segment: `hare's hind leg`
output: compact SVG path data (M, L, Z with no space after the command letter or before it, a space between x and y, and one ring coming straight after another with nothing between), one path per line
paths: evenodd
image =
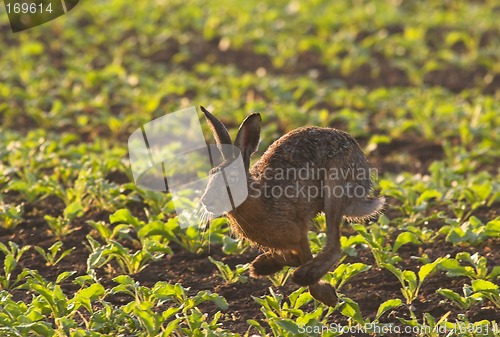
M273 274L279 271L284 267L283 263L275 258L275 253L269 251L259 255L251 262L250 267L250 276L255 277L264 276Z
M338 303L338 298L334 287L327 283L322 281L318 281L317 283L311 284L308 288L310 293L312 297L328 306L334 307ZM313 258L308 239L307 240L307 236L300 246L300 249L293 253L300 259L299 265L303 265L312 260Z
M309 286L309 291L312 297L328 306L335 307L338 301L338 298L334 287L327 283L323 281L318 282Z
M250 265L250 272L251 276L256 277L270 275L275 273L281 270L285 266L291 266L295 267L301 265L300 259L297 255L292 252L287 251L283 252L269 251L258 256L254 259Z
M326 274L341 257L340 240L340 227L342 220L344 200L342 199L336 199L331 195L324 195L325 205L325 210L327 230L327 240L326 245L322 252L308 262L296 269L292 276L292 280L299 285L306 286L315 284Z

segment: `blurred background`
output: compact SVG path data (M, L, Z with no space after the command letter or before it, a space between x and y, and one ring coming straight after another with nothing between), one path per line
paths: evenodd
M209 106L229 124L237 124L248 112L258 111L264 114L266 136L275 137L284 131L305 124L341 127L357 137L370 138L375 133L387 136L432 138L437 133L444 137L456 135L461 122L470 120L478 104L496 104L500 82L500 44L498 16L500 7L496 1L280 1L235 3L230 1L174 1L133 2L117 1L81 2L77 9L51 22L16 35L10 32L6 14L0 16L0 90L2 125L6 128L27 129L39 127L56 131L73 130L79 135L110 137L126 135L140 123L187 106L203 104Z
M87 322L76 321L73 325L106 333L98 317L112 317L106 326L125 334L143 336L148 322L142 320L166 308L164 303L153 303L131 312L134 299L109 292L117 275L130 274L145 287L153 287L158 280L190 287L189 297L199 290L213 290L228 300L232 309L220 318L224 328L236 332L272 331L276 336L295 335L297 321L304 323L314 309L316 324L333 320L347 325L376 317L379 305L386 300L398 298L384 307L396 310L384 320L399 324L416 325L429 315L467 322L499 320L498 274L487 273L500 264L500 206L500 3L496 0L360 0L264 1L160 0L138 1L109 0L105 1L82 1L66 15L26 31L13 34L3 4L0 11L0 242L14 241L30 250L18 260L12 280L24 267L52 281L66 270L102 283L112 307L107 313L97 304L99 296L90 297L96 311L82 314ZM305 292L287 281L287 269L273 279L251 280L243 287L245 266L232 276L237 287L220 279L216 268L207 258L207 253L231 267L251 261L257 251L231 237L228 224L220 219L204 232L196 228L179 229L170 195L142 190L134 185L127 150L128 136L143 124L173 111L203 104L227 125L233 137L244 116L257 110L263 117L262 141L255 160L273 141L296 127L311 125L337 127L355 137L379 173L376 189L389 200L384 215L365 226L343 226L343 269L326 277L335 285L342 278L343 309L322 317L327 310L303 296L305 307L282 311L279 320L265 302L271 286L285 294ZM413 298L402 298L399 279L380 265L381 255L400 269L418 273L420 267L447 255L453 260ZM47 249L58 241L67 249L76 248L55 267L48 267L31 245ZM14 290L0 276L2 296L24 302L37 310L39 291ZM198 310L187 305L179 326L192 327L190 312L215 314L223 304L217 296L218 308L213 303ZM60 279L63 290L70 295L88 283L63 275ZM452 292L436 293L441 286L460 294L483 294L451 306ZM324 234L310 231L313 252L320 251L325 239ZM456 266L468 263L484 269L473 276ZM170 322L159 316L149 335L162 330ZM16 320L17 314L1 320L8 328L27 323ZM324 217L316 218L315 229L324 230ZM263 320L264 331L246 319ZM123 262L139 251L138 263ZM356 282L346 282L349 277L362 272ZM48 305L42 313L51 317ZM160 252L169 256L155 259ZM208 127L205 136L212 141ZM46 326L55 327L49 318Z

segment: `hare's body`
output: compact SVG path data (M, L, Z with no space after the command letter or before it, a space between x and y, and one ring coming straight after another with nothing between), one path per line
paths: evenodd
M372 186L370 166L356 141L346 133L332 128L304 127L291 131L273 143L250 169L250 156L256 149L259 141L261 120L259 114L251 114L241 125L234 144L241 152L247 174L248 196L241 204L227 214L235 231L267 251L256 258L251 265L251 273L255 276L272 274L286 265L298 267L292 277L293 281L309 288L312 296L326 304L333 306L337 301L334 289L330 285L320 281L321 277L331 269L341 256L340 243L340 226L343 218L365 218L377 213L384 204L384 198L369 198ZM324 250L313 259L308 240L309 225L319 212L325 212L327 231L327 241ZM202 108L225 160L215 171L228 167L238 154L223 149L222 144L232 145L228 132L220 121ZM202 201L208 211L216 209L221 190L220 183L213 183L218 179L213 172Z
M296 249L307 232L312 219L320 212L326 211L322 190L334 177L337 184L352 184L351 191L356 186L362 186L367 192L372 188L368 173L364 176L364 180L355 179L363 169L369 172L368 164L356 141L346 133L332 128L304 127L292 131L274 142L250 170L249 181L249 198L228 215L234 230L242 236L261 246L281 251ZM356 217L356 214L346 214L341 215ZM342 185L336 191L342 193ZM351 197L350 203L356 203Z

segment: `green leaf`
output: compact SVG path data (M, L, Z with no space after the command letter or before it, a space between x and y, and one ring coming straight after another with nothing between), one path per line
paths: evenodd
M411 290L413 290L416 288L417 284L417 279L416 275L413 271L409 270L404 270L401 275L402 275L402 279L406 281Z
M120 223L130 224L134 226L134 228L139 226L140 222L137 218L132 215L129 209L121 209L109 216L110 222L111 224Z
M9 254L5 256L4 263L4 268L5 274L7 278L10 278L10 275L17 265L17 262L13 255Z
M416 235L410 232L404 232L399 234L395 241L393 248L393 253L396 253L402 245L409 244L407 243L412 243L416 245L420 245L421 244Z
M134 279L127 275L121 275L114 278L113 281L119 284L130 285L134 285L135 283Z
M64 210L64 218L69 219L73 219L82 215L83 213L83 208L80 202L81 201L75 201L67 206Z
M172 218L166 222L158 221L153 221L144 225L138 232L138 235L140 238L153 236L157 235L161 236L165 238L169 241L176 240L175 231L180 229L178 222Z
M282 329L286 331L294 334L298 334L299 332L299 326L293 321L289 319L277 318L273 318L271 321L275 323L281 327Z
M444 258L439 258L434 261L434 262L421 266L419 270L418 275L421 284L423 282L428 275L434 270L436 266L444 260Z
M355 322L360 324L364 324L364 323L358 303L349 298L343 298L344 302L344 305L342 306L341 313L345 316L352 318Z
M495 266L487 277L489 279L494 280L500 276L500 266Z
M401 305L402 303L403 302L399 299L391 299L386 301L381 304L380 305L377 311L377 313L375 319L376 320L378 321L381 316L387 311L397 307Z
M81 304L91 313L93 312L91 302L95 300L101 296L104 295L105 291L104 287L98 283L94 283L88 287L78 291L73 300L75 303L75 309L78 309Z
M222 250L223 249L224 254L233 254L237 252L238 252L238 245L239 241L230 237L230 236L225 235L222 240L223 244Z
M223 310L227 310L229 307L229 305L226 299L223 297L219 295L217 295L212 298L213 301L217 306L218 307Z
M56 284L58 284L67 279L76 273L76 271L65 271L58 275L56 279Z
M492 220L487 223L485 229L485 235L492 237L500 238L500 218L499 218Z
M472 288L474 292L485 291L494 291L499 289L499 286L489 281L479 279L481 280L476 280L472 281Z
M438 200L439 201L442 197L442 193L436 190L426 190L420 195L416 201L416 206L420 205L424 202L434 198Z
M445 297L462 305L465 305L465 299L453 290L440 288L441 289L436 290L437 293Z
M440 262L439 267L445 271L446 271L446 275L452 277L462 276L466 276L470 277L474 275L474 270L470 267L465 267L461 265L460 264L456 259L446 258Z

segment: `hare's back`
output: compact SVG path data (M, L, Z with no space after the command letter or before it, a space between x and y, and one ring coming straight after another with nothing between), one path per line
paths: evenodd
M265 152L256 164L254 168L260 171L267 168L303 167L307 165L314 165L317 167L330 166L332 162L341 165L348 162L352 155L361 155L362 159L364 157L355 139L345 132L333 128L311 127L301 127L286 134L273 143Z

